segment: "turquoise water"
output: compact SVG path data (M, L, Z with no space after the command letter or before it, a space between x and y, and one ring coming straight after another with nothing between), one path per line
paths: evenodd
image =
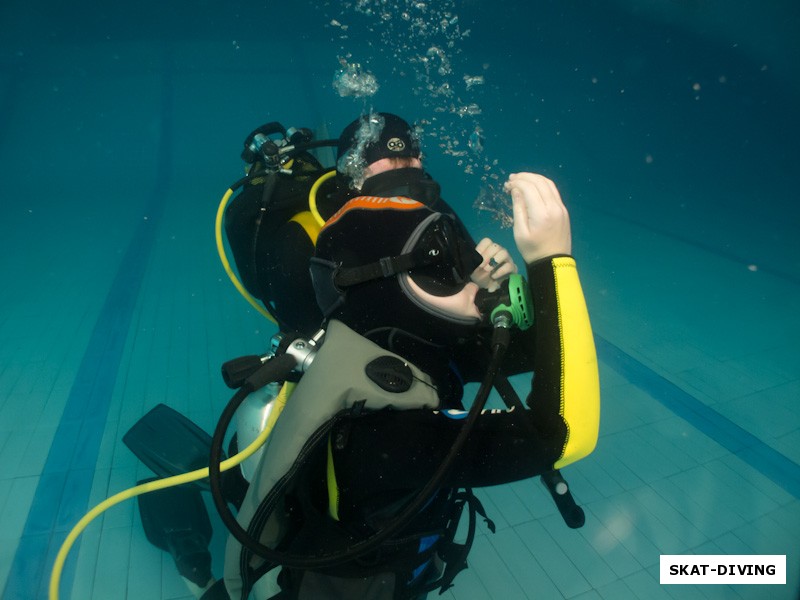
M800 355L798 205L793 175L799 157L800 10L795 3L649 2L407 2L187 3L141 3L127 7L82 1L66 5L8 0L0 6L0 171L3 175L0 270L0 571L3 599L44 598L54 555L69 530L90 507L149 474L120 442L125 431L155 403L168 403L210 431L229 394L217 373L224 359L265 350L274 329L242 301L225 277L214 249L213 219L222 191L241 175L240 144L251 128L271 120L336 133L365 108L396 112L422 124L426 163L476 236L490 234L511 247L510 231L474 205L481 192L516 170L535 170L557 181L572 216L574 247L598 345L603 401L602 430L597 452L565 472L588 518L583 530L568 530L537 480L480 491L498 533L480 529L469 565L444 598L796 598L800 589ZM169 558L146 543L133 501L109 510L83 534L65 566L61 598L189 598ZM660 554L787 554L787 586L660 586ZM342 59L374 74L381 88L369 98L341 97L331 84ZM479 127L484 152L470 151L467 140ZM220 532L213 541L216 574L224 539Z

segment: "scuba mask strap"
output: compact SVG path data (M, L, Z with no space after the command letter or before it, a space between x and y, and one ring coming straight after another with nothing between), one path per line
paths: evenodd
M335 275L335 284L340 288L346 288L373 280L391 277L410 270L431 264L439 260L439 255L433 256L416 252L390 257L384 257L377 261L362 266L345 268L340 267Z
M451 217L436 212L430 220L425 221L422 228L417 230L412 236L410 250L399 255L384 257L377 261L356 267L340 268L335 276L335 282L338 287L345 288L372 280L391 277L403 273L441 263L451 263L453 278L460 284L468 281L473 270L479 266L482 260L479 254L472 248L465 248L463 240L457 235ZM409 250L408 244L404 250Z
M356 267L342 267L337 263L315 257L310 258L310 272L317 301L323 313L327 317L344 303L347 288L371 281L391 277L407 271L441 261L441 253L431 254L427 252L415 251L392 257L384 257L377 261Z

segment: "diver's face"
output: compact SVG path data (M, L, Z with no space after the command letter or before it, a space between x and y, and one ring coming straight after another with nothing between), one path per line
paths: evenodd
M413 275L406 280L409 288L416 298L423 303L429 306L445 313L450 316L462 319L469 319L473 318L479 321L481 318L481 314L476 305L475 301L479 286L472 282L466 283L462 289L458 293L448 296L437 296L425 291L413 280Z

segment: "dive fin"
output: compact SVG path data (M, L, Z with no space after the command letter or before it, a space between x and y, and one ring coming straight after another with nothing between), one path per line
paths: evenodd
M192 421L177 411L163 404L158 404L138 421L123 437L123 442L141 462L147 466L160 478L181 474L208 466L212 437ZM204 479L195 483L204 490L209 490L208 480Z
M123 442L141 462L151 469L160 479L208 467L212 437L186 416L163 404L159 404L142 417L123 437ZM224 497L239 510L248 486L239 468L227 470L222 475ZM191 486L206 491L210 489L208 478L203 478L192 483ZM235 434L231 442L231 446L236 453ZM224 452L221 459L225 460Z
M202 499L200 490L195 487L184 485L155 491L137 496L141 518L146 537L150 543L171 555L181 576L201 588L206 588L212 580L211 565L211 555L208 548L212 535L212 528L206 507Z

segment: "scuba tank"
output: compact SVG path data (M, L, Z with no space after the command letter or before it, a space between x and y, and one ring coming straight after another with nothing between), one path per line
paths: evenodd
M310 129L285 128L280 123L272 122L261 126L250 133L244 141L241 155L246 164L246 176L232 184L223 196L218 207L215 228L218 254L231 282L252 307L284 331L298 331L309 337L318 329L321 320L307 273L307 260L313 253L316 237L325 219L318 206L318 198L326 215L335 210L338 194L337 188L331 184L336 172L334 168L324 166L312 152L335 146L338 140L329 139L315 140ZM228 248L232 256L234 267L228 259Z
M307 128L286 128L278 122L270 122L255 128L244 140L241 155L247 175L230 186L223 197L217 212L216 232L218 253L227 274L238 291L258 312L284 330L296 330L308 335L317 329L321 321L312 290L303 284L303 258L311 253L322 218L316 210L317 191L336 172L325 168L312 152L334 146L338 140L315 140L313 132ZM248 447L277 415L276 400L282 386L273 382L247 396L236 415L236 446L241 449ZM246 481L251 481L263 451L263 447L239 466ZM238 275L228 261L225 240L231 250ZM281 281L274 275L277 268L285 276ZM279 310L288 305L293 311Z
M257 439L271 419L276 419L278 409L275 401L281 389L281 384L277 382L271 382L259 390L252 392L244 401L237 411L236 416L236 435L237 447L246 448ZM240 464L240 469L245 480L251 483L264 451L264 445L251 456Z

